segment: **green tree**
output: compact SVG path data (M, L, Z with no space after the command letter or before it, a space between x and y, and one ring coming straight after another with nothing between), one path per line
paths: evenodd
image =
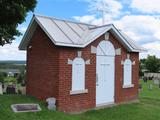
M3 46L5 44L10 43L15 39L15 35L16 36L22 35L21 34L19 30L17 30L18 24L20 24L25 21L25 18L28 12L33 11L36 5L37 1L35 0L0 0L0 45Z
M8 77L4 78L4 83L8 83L6 84L12 83L16 83L17 82L16 78L12 77Z
M160 59L156 58L156 56L151 56L149 55L145 61L144 64L145 64L145 68L150 72L152 72L156 73L160 71Z
M3 72L0 72L0 82L4 83L4 80L7 76L7 74Z
M17 82L22 84L23 83L25 82L26 77L26 73L24 71L20 71L22 72L18 75L17 80Z
M142 59L140 60L139 73L140 77L144 76L145 64L145 60L147 59Z

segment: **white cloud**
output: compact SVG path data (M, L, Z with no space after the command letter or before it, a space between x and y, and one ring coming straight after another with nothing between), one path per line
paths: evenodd
M11 44L7 44L2 47L1 45L0 48L0 60L25 60L26 58L25 54L27 53L24 51L20 51L18 50L18 46L19 44L15 41Z
M158 31L154 34L154 38L155 37L160 40L160 30Z
M128 36L134 40L136 41L140 41L142 38L142 36L136 34L132 31L125 31L125 35L126 33L127 35Z
M160 41L160 37L158 37L159 33L160 24L160 20L157 18L153 16L137 15L128 15L121 18L121 19L114 22L118 28L122 29L124 31L129 35L135 40L143 42L147 42L157 40L159 39Z
M26 32L27 28L27 26L22 26L21 24L18 28L19 31L23 34Z
M90 5L89 6L90 10L93 11L97 12L97 10L101 10L100 11L102 10L106 12L108 14L113 15L109 17L117 17L120 13L121 8L122 10L122 4L119 2L115 0L93 0L95 1L91 0L88 0Z
M123 16L120 20L115 21L116 26L121 29L130 37L134 40L138 41L144 48L148 49L148 51L143 53L140 53L140 58L145 58L149 55L155 55L160 58L160 33L159 29L160 27L160 23L159 18L153 16L139 15L131 15L127 16Z
M93 0L95 1L91 0L81 0L79 1L84 1L89 3L88 11L90 11L91 15L77 16L72 17L79 21L86 23L96 24L97 25L101 25L102 23L102 10L106 11L105 12L105 15L104 16L106 21L104 22L108 23L113 19L117 18L120 14L121 16L121 10L123 7L121 3L119 1L115 0Z
M158 55L156 56L160 57L160 29L159 31L160 25L160 21L158 17L143 15L125 15L127 16L123 16L121 19L113 21L117 28L122 30L123 31L131 38L139 43L141 43L142 46L148 49L149 49L149 51L145 53L140 54L140 58L147 57L148 54L154 55ZM90 20L89 18L89 22L87 19L81 19L81 17L80 16L78 20L82 22L93 23L95 24L97 22L99 25L101 22L101 18L96 18L96 16L92 16ZM84 17L82 17L82 18L86 18Z
M142 46L146 48L147 48L147 49L155 51L159 51L160 53L160 42L158 41L154 41L156 42L147 43Z
M102 25L102 18L97 18L96 15L86 15L82 16L73 16L74 19L80 22L85 23L96 25Z
M156 41L154 42L153 42L142 45L144 48L148 49L148 51L143 53L140 53L140 58L145 58L149 55L154 55L159 58L160 58L160 41Z
M160 19L156 17L152 16L140 15L127 15L118 20L112 21L116 26L117 28L122 30L133 39L137 41L144 42L149 42L155 40L160 40L160 32L159 27L160 29ZM77 20L81 22L93 24L100 25L102 22L102 18L97 18L96 16L92 15L85 15L87 16L77 17L73 17ZM108 20L107 23L110 23Z
M160 51L154 50L148 50L148 52L146 52L140 53L140 57L141 59L146 58L147 58L148 55L154 55L159 58L160 58Z
M81 17L79 16L74 16L73 18L78 21L85 23L89 23L95 20L95 16L93 15L86 15Z
M136 9L142 12L147 13L160 13L160 0L132 0L131 7Z
M117 22L118 26L126 29L130 26L130 30L131 29L134 31L144 33L154 33L156 28L156 30L158 30L160 26L160 20L154 17L154 16L138 15L126 15L128 16L124 16L119 20L117 20Z
M0 60L26 60L26 53L25 51L21 51L18 49L19 43L19 42L22 38L22 36L18 37L15 38L17 39L12 42L14 43L3 45L5 46L0 46ZM27 27L23 25L19 25L18 28L19 31L23 34L24 34L27 28Z

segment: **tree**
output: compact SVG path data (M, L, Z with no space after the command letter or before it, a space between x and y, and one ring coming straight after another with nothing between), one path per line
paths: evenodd
M25 21L25 18L28 12L33 11L36 5L37 1L35 0L0 0L0 45L3 46L4 44L11 43L15 38L15 36L20 36L21 34L19 30L17 30L18 24L20 24Z
M6 76L7 78L7 74L3 72L0 72L0 82L4 83L4 80Z
M160 59L156 58L156 56L151 56L149 55L145 61L144 64L145 64L145 68L150 72L156 73L160 71Z
M147 59L141 59L140 62L139 69L139 73L140 77L144 76L145 64L145 60Z
M10 84L11 83L16 83L17 79L16 81L16 78L12 77L8 77L4 78L4 83Z

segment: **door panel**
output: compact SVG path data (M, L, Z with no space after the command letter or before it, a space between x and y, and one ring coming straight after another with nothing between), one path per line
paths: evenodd
M101 41L97 47L97 56L96 61L97 59L96 66L96 76L97 74L96 81L96 105L113 103L114 101L114 97L115 83L115 50L113 44L109 41L103 40L105 41Z
M96 91L96 104L99 105L97 104L102 104L114 102L114 57L110 56L97 56L97 64L96 68L97 70Z

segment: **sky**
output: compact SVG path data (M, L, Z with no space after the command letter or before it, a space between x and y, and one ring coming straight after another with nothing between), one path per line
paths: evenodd
M100 25L102 24L102 13L101 11L103 7L105 14L105 24L113 23L117 28L121 30L140 45L148 50L147 52L143 53L140 54L140 58L145 58L148 54L151 55L156 55L159 59L160 57L160 0L38 0L38 3L35 9L34 14L38 14L47 16L51 16L59 18L64 19L75 21L78 21L91 24ZM18 49L18 45L19 45L21 40L22 40L23 35L21 36L16 38L16 39L12 44L3 46L4 47L0 47L0 60L26 60L26 52L24 51L19 51ZM18 26L18 29L24 34L32 17L33 13L32 12L28 13L28 14L24 23ZM101 6L104 5L104 7Z

